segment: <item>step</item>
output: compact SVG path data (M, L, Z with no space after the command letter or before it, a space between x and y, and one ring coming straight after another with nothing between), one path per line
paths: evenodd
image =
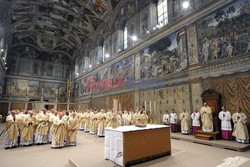
M213 139L213 136L209 135L197 134L196 133L195 138L204 140L208 140L209 141Z

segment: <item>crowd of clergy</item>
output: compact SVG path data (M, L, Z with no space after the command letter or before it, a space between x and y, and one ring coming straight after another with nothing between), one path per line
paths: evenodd
M77 142L77 136L78 130L101 137L105 137L105 128L109 127L112 128L116 128L120 126L141 125L148 125L149 117L144 109L132 111L114 111L111 109L106 110L102 109L100 111L95 109L82 110L62 111L48 110L44 109L42 110L36 110L24 111L12 110L6 118L4 128L0 135L5 134L4 148L7 149L19 146L26 146L47 144L50 143L52 148L61 148L65 146L76 146ZM167 110L163 117L163 124L170 125L172 134L173 133L177 132L177 125L180 119L181 131L182 134L196 134L198 129L207 132L214 132L213 121L213 113L211 107L205 102L203 107L199 111L195 110L191 115L185 110L181 113L178 116L173 108L169 114ZM223 107L218 116L221 121L222 138L226 140L232 140L234 135L237 142L244 143L249 143L249 135L247 127L247 118L246 114L242 112L239 107L233 115ZM232 121L234 126L232 127Z
M108 127L116 128L119 126L124 126L140 124L141 125L148 125L148 116L145 111L141 110L131 111L121 111L115 112L111 109L107 110L101 109L100 111L91 109L82 111L80 110L68 111L64 111L58 112L54 110L47 110L45 109L40 111L34 110L21 112L17 110L12 110L6 119L5 126L3 131L5 135L4 149L14 148L18 146L30 146L34 144L38 145L51 143L51 148L61 148L65 146L76 146L76 142L78 130L83 131L87 133L101 137L105 137L105 128Z
M172 133L176 133L178 131L177 127L178 123L178 120L180 120L181 133L184 134L196 134L198 130L201 130L207 132L212 132L214 131L213 122L213 117L212 108L205 102L203 107L200 110L200 112L197 108L191 115L185 110L178 115L176 113L174 109L169 113L166 109L166 113L163 116L163 123L167 125L170 125ZM222 139L227 140L233 140L234 137L238 143L249 143L249 134L247 126L247 118L246 114L241 111L241 108L237 108L237 111L231 115L231 111L227 111L225 107L222 107L220 112L219 113L218 117L221 121L221 129ZM232 125L233 122L233 127Z

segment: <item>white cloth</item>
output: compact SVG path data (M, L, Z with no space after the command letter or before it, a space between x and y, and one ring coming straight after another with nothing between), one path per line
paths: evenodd
M232 130L231 119L231 113L229 111L223 112L225 111L221 111L219 114L219 118L221 121L221 130L231 131Z
M4 148L9 148L13 147L18 146L18 139L14 140L13 143L10 139L9 141L9 133L7 132L5 132L5 139L4 144Z
M170 113L170 123L173 124L177 124L177 114L175 113Z
M163 123L165 124L169 124L170 122L170 115L168 114L164 114L163 117Z
M197 112L193 112L191 115L191 117L193 121L192 122L192 126L196 126L199 127L200 125L200 113L199 112L195 113Z

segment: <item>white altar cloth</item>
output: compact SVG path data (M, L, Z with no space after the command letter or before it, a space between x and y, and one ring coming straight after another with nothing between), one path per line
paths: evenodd
M105 133L105 140L104 157L106 160L110 160L116 163L121 166L123 166L123 141L124 143L123 137L123 133L134 131L148 130L152 129L165 128L170 126L162 125L147 125L147 127L143 128L138 127L134 126L121 126L115 129L111 128L106 128Z

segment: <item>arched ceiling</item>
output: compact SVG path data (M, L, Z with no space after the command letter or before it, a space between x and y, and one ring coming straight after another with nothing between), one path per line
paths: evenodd
M109 14L120 0L57 0L11 0L11 23L13 36L12 41L12 45L19 44L25 44L25 43L33 45L39 48L42 52L47 53L61 51L63 51L73 56L74 52L81 43L87 38L89 34L97 28L99 24L103 22L105 18L109 17Z

